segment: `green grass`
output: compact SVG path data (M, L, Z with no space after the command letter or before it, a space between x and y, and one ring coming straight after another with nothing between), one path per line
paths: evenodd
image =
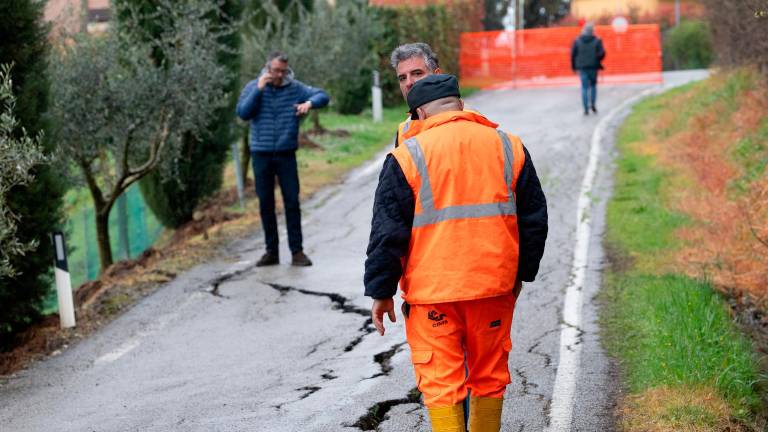
M335 165L340 168L339 173L360 164L369 159L388 144L394 138L398 124L405 120L407 108L403 106L383 109L383 122L374 123L369 110L359 115L343 115L328 111L323 111L320 116L321 124L326 128L333 130L345 130L351 134L346 137L341 137L330 135L311 137L324 149L301 149L297 156L300 168L308 169L314 164L320 164ZM303 122L302 129L307 129L312 126L308 120ZM303 182L306 173L301 173Z
M714 89L712 82L702 81L688 84L671 90L657 98L657 106L666 107L668 101L682 94L692 95L684 104L677 104L675 108L676 112L675 119L670 127L660 132L660 137L665 138L675 134L687 128L690 119L717 104L724 104L717 117L722 120L728 119L739 106L739 95L745 90L754 87L756 78L753 74L746 70L741 70L725 75L723 82L715 84Z
M736 179L731 183L730 187L737 192L742 193L746 191L751 183L760 178L765 172L768 161L768 119L764 119L756 132L740 140L735 146L731 156L734 161L744 170L744 174L740 178Z
M618 145L621 154L618 160L614 194L607 207L607 242L614 266L606 273L604 288L601 295L604 305L600 318L606 334L605 341L609 352L621 360L630 392L634 394L659 386L711 386L729 403L736 418L746 418L760 405L757 390L758 370L750 342L736 329L723 300L708 283L677 274L666 274L663 269L668 256L679 246L673 231L689 222L684 216L670 209L666 191L680 182L672 174L657 167L653 156L640 154L636 151L646 138L644 130L650 119L684 92L693 92L693 99L709 98L700 94L705 85L696 84L645 100L636 107L619 132ZM683 406L668 413L678 421L688 418L702 420L701 413L687 412ZM661 135L672 135L667 131L656 131ZM680 127L674 121L670 128ZM680 114L689 117L689 111Z
M650 98L640 103L624 124L619 133L619 145L623 153L617 162L614 194L608 205L607 222L608 226L607 235L610 242L619 246L634 257L641 259L645 256L653 258L655 253L672 247L675 229L685 222L685 216L669 210L665 203L664 191L662 187L669 174L655 167L653 156L641 155L628 151L631 144L641 142L646 139L643 129L647 116L652 115L668 96Z

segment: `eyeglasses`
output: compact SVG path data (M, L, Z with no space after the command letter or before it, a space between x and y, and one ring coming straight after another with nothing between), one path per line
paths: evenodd
M286 68L270 68L270 72L278 74L286 74L288 71L288 69Z

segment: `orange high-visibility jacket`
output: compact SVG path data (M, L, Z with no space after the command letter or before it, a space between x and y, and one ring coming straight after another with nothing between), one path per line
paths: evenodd
M497 125L476 112L454 111L441 113L419 122L417 135L405 133L403 143L392 152L414 193L415 209L409 251L405 259L401 286L405 300L413 304L437 303L477 299L508 294L513 291L518 268L519 240L514 190L525 160L523 145L519 138L496 130Z

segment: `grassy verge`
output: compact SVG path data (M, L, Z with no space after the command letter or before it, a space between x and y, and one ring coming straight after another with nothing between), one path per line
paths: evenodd
M750 341L739 332L724 301L707 281L687 276L675 268L673 255L681 246L675 231L692 223L688 216L674 209L672 196L675 189L689 187L695 180L659 164L657 154L667 148L654 145L655 141L681 131L689 118L713 103L700 84L694 84L644 101L638 104L619 132L618 142L619 152L614 195L608 205L606 242L612 265L606 274L602 299L605 305L601 316L607 349L622 363L629 392L620 409L622 427L629 431L670 431L683 430L712 431L749 429L761 403L756 384L760 375ZM700 100L666 123L666 128L649 131L649 125L658 126L659 111L682 101ZM721 97L734 93L733 86L725 85Z

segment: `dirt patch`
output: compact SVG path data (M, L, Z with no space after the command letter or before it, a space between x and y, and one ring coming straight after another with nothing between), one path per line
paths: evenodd
M732 419L731 409L715 390L710 388L702 388L692 389L688 387L671 388L666 386L647 390L637 395L629 396L623 400L620 409L622 416L621 427L626 432L672 432L683 431L698 432L747 431L752 429Z

